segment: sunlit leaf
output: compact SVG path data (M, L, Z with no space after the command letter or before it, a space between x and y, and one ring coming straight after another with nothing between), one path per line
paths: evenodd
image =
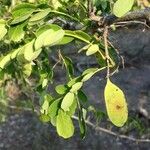
M96 73L92 72L87 74L83 77L82 82L84 82L90 79L90 78Z
M72 136L73 136L74 132L74 126L70 116L68 115L67 114L67 113L62 110L59 110L57 117L56 123L56 127L58 135L64 138L68 138Z
M26 77L29 77L31 75L32 71L32 63L26 63L28 64L24 64L23 67L23 72Z
M113 13L118 17L121 17L131 10L131 9L133 5L135 0L117 0L114 5L113 9Z
M88 49L86 52L86 55L89 56L95 54L98 50L99 52L99 46L96 44L92 44Z
M5 21L2 19L0 19L0 39L1 41L6 34L7 32L7 30L5 26Z
M42 88L45 88L48 84L48 79L46 77L44 80L43 78L42 84Z
M89 68L85 70L82 74L82 75L86 75L87 74L92 73L98 70L98 68Z
M75 97L74 93L68 92L70 93L67 93L63 99L61 104L61 108L65 111L69 111L69 107L71 106L75 98Z
M36 34L35 32L36 37L40 36L41 34L50 29L55 30L53 31L57 31L63 28L61 28L61 27L56 24L48 24L41 26L36 32Z
M42 11L37 13L30 18L29 21L30 22L32 22L40 20L44 18L48 15L51 10L52 9L48 8L44 10L42 10Z
M107 111L109 119L110 119L113 124L119 127L122 127L125 123L127 121L128 115L127 105L125 97L123 91L118 87L114 84L108 79L107 82L104 93L106 106Z
M11 53L7 54L6 56L2 56L0 59L0 68L2 68L2 69L10 62L11 58Z
M62 45L64 45L69 43L73 41L74 39L75 38L71 37L64 36L60 42L57 44Z
M69 30L65 30L65 35L68 36L72 37L85 42L88 43L90 43L91 39L91 37L86 33L80 30L74 31Z
M49 116L45 114L41 114L39 118L42 122L49 122L50 121L50 117Z
M61 99L56 99L58 100L54 100L51 104L48 109L48 115L52 118L53 118L58 114L58 110L60 107Z
M22 48L18 48L18 49L13 50L11 54L11 59L17 58L16 57L17 55L21 49Z
M44 114L48 115L49 113L49 107L51 100L52 102L52 97L49 95L47 94L43 96L42 101L43 101L42 104L40 111L43 115Z
M84 82L78 82L74 84L71 89L70 92L74 92L75 93L76 92L82 87L83 83Z
M52 33L46 37L45 37L44 41L43 45L44 43L44 46L52 46L58 43L62 40L63 37L65 32L63 32L65 31L61 29Z
M60 2L58 1L60 0L51 0L50 3L54 8L54 9L58 9L61 5L62 6Z
M67 111L67 113L69 116L73 116L75 113L77 106L77 102L75 98L72 104L69 108L71 110Z
M69 81L67 85L69 86L67 87L72 87L75 83L80 82L82 78L81 76L74 78Z
M39 35L36 40L35 43L35 48L36 50L44 46L52 46L60 42L62 39L64 35L64 31L61 29L57 31L51 30L53 29L49 29Z
M25 32L23 28L25 27L26 23L23 23L15 26L11 26L8 33L9 37L11 41L18 42L22 39L24 38Z
M68 88L64 85L57 85L55 88L55 89L57 93L63 95L61 94L65 94L68 90Z
M17 57L20 62L30 62L37 58L41 52L42 50L43 49L39 49L35 51L34 48L34 40L32 40L32 41L24 45L19 52Z
M13 19L11 23L12 25L15 24L19 23L26 20L27 19L28 19L35 10L36 7L32 4L29 4L26 3L18 5L12 10L12 13Z

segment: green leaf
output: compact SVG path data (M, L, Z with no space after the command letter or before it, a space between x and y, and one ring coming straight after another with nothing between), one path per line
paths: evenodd
M81 81L84 82L90 79L93 75L99 71L103 70L107 67L103 67L101 68L90 68L84 71L82 75L84 75L84 76Z
M49 29L47 30L38 36L35 42L35 48L36 50L44 46L52 46L60 42L62 39L64 35L64 30L61 29L57 31L51 30L53 29Z
M32 40L32 41L24 45L21 49L18 54L18 60L21 62L30 62L37 58L41 52L42 50L43 49L39 49L35 51L33 45L34 47L34 40Z
M71 37L64 36L60 42L57 44L62 45L64 45L69 43L73 41L74 39L75 38Z
M89 68L85 70L82 74L83 75L84 75L95 72L99 69L97 68Z
M61 99L56 99L58 100L53 101L49 107L48 110L48 115L52 118L54 118L58 113L58 111L60 108Z
M90 43L91 39L91 37L86 33L80 30L75 31L65 30L65 35L71 37L72 37L85 42L88 43Z
M83 103L87 102L87 97L84 93L83 91L79 90L77 94L78 95L78 99L82 102L85 102Z
M82 78L80 75L79 77L77 77L73 79L70 80L67 85L69 86L67 87L72 87L75 83L80 82Z
M57 117L56 116L52 118L51 117L50 121L53 126L56 126L56 121Z
M50 121L50 117L49 116L45 114L41 114L39 118L42 122L49 122Z
M42 88L45 88L48 84L48 79L46 77L44 80L43 78L42 84Z
M99 69L97 68L90 68L86 70L81 74L85 76L82 78L82 82L84 82L90 79Z
M54 33L55 32L51 29L48 30L39 35L36 40L34 46L36 50L42 48L44 45L44 41L46 36L47 37ZM49 37L49 39L50 39L50 38Z
M26 77L29 77L31 75L32 71L32 63L29 63L25 64L21 67L23 67L23 72Z
M51 9L49 8L46 9L41 11L32 16L29 20L29 22L33 22L38 21L44 18L50 13Z
M65 94L68 90L67 86L65 85L57 85L55 88L56 92L61 95Z
M83 115L83 113L82 108L79 112L78 116L79 120L78 119L80 131L81 136L82 140L85 136L86 132L86 125Z
M7 54L6 56L2 56L0 59L0 68L2 68L2 69L10 62L11 58L11 53Z
M61 30L56 31L49 35L50 36L45 37L44 42L44 46L52 46L59 43L62 39L64 35L65 31L64 33L64 30L60 29Z
M75 98L72 104L69 109L70 109L70 110L66 112L70 117L74 115L77 107L77 102Z
M86 52L86 55L89 56L94 54L99 51L99 46L96 44L92 44L88 49Z
M0 57L0 68L4 69L3 68L13 59L16 58L16 57L18 53L21 49L22 48L18 48L18 49L13 50L8 53L7 55L3 56Z
M75 93L76 92L82 87L83 83L84 82L78 82L74 84L71 89L70 92Z
M23 23L15 26L11 26L8 32L9 37L11 41L18 42L22 39L24 38L25 32L23 28L24 28L27 23Z
M53 31L57 31L63 28L61 28L61 27L56 24L48 24L41 26L36 32L36 34L35 32L36 37L40 36L41 34L50 29L55 30Z
M51 0L50 3L54 9L57 9L62 6L60 2L58 1L60 0Z
M43 103L40 110L41 113L44 114L48 115L49 111L49 105L52 100L52 97L47 94L45 95L44 95L43 99Z
M69 137L73 136L74 132L74 126L70 116L68 115L67 114L67 113L61 110L59 110L56 123L56 127L58 135L66 139L67 138L71 138Z
M117 0L114 5L113 8L113 12L117 17L121 17L131 10L131 9L133 6L135 0Z
M124 125L128 118L128 110L126 101L125 96L122 90L110 81L110 79L107 79L107 83L105 87L104 94L105 98L105 102L108 116L112 123L118 127L122 127Z
M63 99L61 104L61 108L65 111L69 111L70 109L69 108L72 104L75 98L75 97L74 93L68 92L70 93L67 93Z
M77 22L80 22L77 18L73 17L70 15L66 13L60 12L55 10L51 10L51 13L55 14L56 16L60 15L58 16L62 16L70 19Z
M87 74L83 77L82 82L84 82L90 79L95 73L96 72L92 72Z
M12 15L14 19L13 20L11 23L11 25L19 23L26 20L27 19L28 19L35 10L36 7L34 5L25 3L23 4L17 5L12 11Z
M13 50L11 54L11 59L15 59L17 56L17 55L21 49L22 48L18 48L18 49Z
M6 34L7 32L7 30L5 26L5 20L1 19L0 20L0 42Z
M27 11L33 9L35 9L37 7L33 4L26 3L22 3L18 5L17 5L13 8L12 13L13 16L17 16L21 14L19 13L23 10L22 9L24 10L25 8Z

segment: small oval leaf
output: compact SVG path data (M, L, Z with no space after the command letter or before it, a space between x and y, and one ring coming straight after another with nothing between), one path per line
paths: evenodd
M75 83L72 87L70 91L71 92L75 93L76 92L82 87L83 83L84 82L79 82Z
M134 0L117 0L115 4L114 3L113 12L117 17L121 17L131 10L132 7L134 3Z
M0 39L1 41L6 34L7 32L7 30L5 26L5 20L1 19L0 20Z
M99 46L96 44L94 44L90 46L86 52L86 55L89 56L95 54L98 50L99 52Z
M46 9L41 11L32 16L29 20L29 22L32 22L40 20L44 18L50 13L51 9L49 8Z
M61 104L61 108L65 111L69 111L69 107L71 106L73 102L75 97L74 93L68 92L70 93L67 93L63 99Z
M58 135L64 138L71 138L69 137L73 136L74 132L74 126L70 116L68 115L67 114L67 113L62 110L59 110L56 122L56 127Z
M65 85L59 85L55 87L55 89L58 94L62 95L66 93L68 89Z

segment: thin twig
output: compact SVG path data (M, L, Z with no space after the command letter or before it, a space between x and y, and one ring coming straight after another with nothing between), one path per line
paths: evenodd
M150 143L150 139L137 139L129 136L123 135L121 135L107 129L97 126L96 126L91 122L89 120L85 120L86 124L90 126L94 129L101 132L107 133L107 134L115 136L119 138L124 139L130 140L134 142L141 143L141 142ZM76 116L71 117L76 120L78 120L78 117Z
M116 26L114 27L120 27L121 25L121 28L123 24L125 27L125 25L134 24L141 24L148 28L149 30L150 28L150 26L146 24L146 22L134 20L135 21L123 21L112 24Z
M61 63L62 58L61 60L60 50L59 49L58 56L59 58L54 65L53 64L52 70L60 63Z
M108 45L107 39L108 33L108 27L106 26L104 30L104 34L103 35L104 39L105 53L107 65L107 76L106 76L108 80L110 72L109 66L110 68L109 62L109 58Z
M134 142L141 143L150 143L150 139L137 139L129 136L123 135L118 134L105 128L104 128L97 126L91 122L90 122L88 118L86 121L85 119L86 124L90 126L94 129L98 131L103 132L116 137L123 139L130 140ZM18 107L10 105L9 104L8 108L23 111L21 110L34 112L38 115L39 115L39 111L38 109L34 109L34 110L31 108ZM75 120L76 120L80 119L76 116L73 116L71 117Z

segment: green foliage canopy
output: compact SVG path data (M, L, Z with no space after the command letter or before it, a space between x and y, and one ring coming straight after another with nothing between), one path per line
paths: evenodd
M9 49L4 52L1 52L0 63L1 73L8 74L13 78L20 79L23 83L27 84L27 79L35 75L38 79L36 81L36 85L34 85L33 90L39 94L41 98L40 107L40 119L44 122L51 122L53 126L55 126L59 135L65 138L73 137L74 131L74 127L72 117L75 113L78 115L79 125L82 139L85 137L86 129L86 122L85 124L87 108L83 104L87 102L87 98L82 89L84 83L94 76L97 73L103 70L108 69L116 70L118 67L118 56L114 48L108 44L108 53L106 53L106 43L105 43L102 35L98 35L99 33L93 29L93 22L90 18L89 13L89 3L85 0L42 0L34 1L35 0L24 3L19 2L12 6L11 3L1 9L0 30L0 42L4 44L9 45ZM77 77L74 72L73 62L70 58L64 55L62 51L59 54L60 60L65 66L67 78L67 82L61 85L57 85L55 89L57 93L57 97L52 97L46 90L49 83L53 81L54 72L53 71L54 67L52 67L49 61L49 56L55 47L60 46L67 45L71 43L75 44L77 42L84 46L77 52L85 53L87 57L95 57L99 66L98 68L89 68ZM115 1L101 0L93 0L93 4L96 9L95 14L99 15L104 12L107 13L112 13L118 17L121 17L130 11L134 4L134 0L119 0ZM15 69L10 73L10 68ZM2 80L6 80L3 77Z

